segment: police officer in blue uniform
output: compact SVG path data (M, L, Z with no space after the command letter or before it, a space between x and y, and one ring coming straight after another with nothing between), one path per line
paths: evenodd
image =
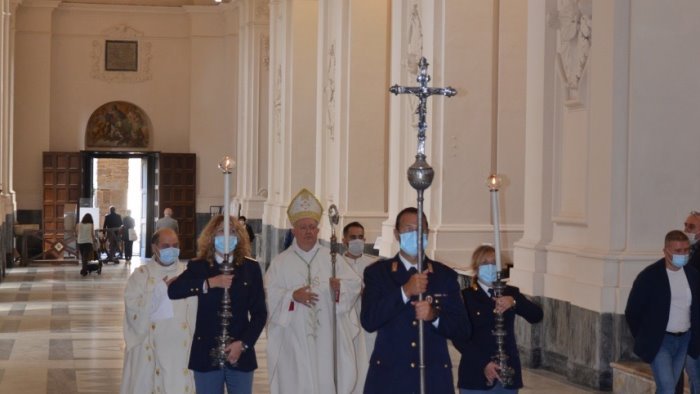
M378 261L367 267L364 272L365 287L362 296L361 322L364 329L377 334L364 389L364 394L403 394L418 393L420 389L418 339L418 324L422 321L424 325L424 350L426 390L430 394L454 393L452 366L448 352L447 339L464 342L470 334L470 327L467 313L461 298L456 272L443 264L426 258L423 265L424 270L421 274L416 271L417 257L417 223L418 214L416 208L410 207L403 210L397 215L394 233L400 244L401 251L392 258ZM428 222L423 216L423 244L427 245ZM424 293L424 301L418 302L417 295Z
M267 310L261 269L258 262L247 257L250 253L250 244L244 227L235 220L230 220L229 257L233 256L234 275L223 275L220 269L224 254L223 216L219 215L212 218L198 239L198 258L187 263L187 269L168 286L168 294L171 299L178 299L193 296L198 296L198 306L196 322L189 363L189 369L193 370L197 393L224 394L224 382L228 393L252 393L253 372L258 367L254 346L262 331L267 319ZM222 333L220 312L224 290L230 293L232 317L228 325L228 333L234 340L227 348L228 362L223 370L214 362L210 352L217 346L216 337Z
M472 334L468 341L463 343L455 342L455 347L462 353L458 375L458 386L461 394L516 394L523 387L521 365L515 335L514 322L517 314L533 325L543 320L543 310L522 294L517 287L507 285L501 297L494 299L492 286L497 276L494 247L482 245L473 252L471 268L474 273L469 287L463 290L462 294L472 327ZM496 325L495 312L503 313L504 327L506 332L504 348L508 358L507 363L514 371L512 382L501 383L498 367L492 358L496 355L498 347L493 331Z

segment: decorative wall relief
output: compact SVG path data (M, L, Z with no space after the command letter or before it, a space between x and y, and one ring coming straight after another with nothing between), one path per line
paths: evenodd
M91 76L95 79L111 82L131 83L148 81L152 79L151 64L151 42L147 41L143 39L143 33L125 24L121 24L102 31L102 39L93 40L91 56L92 64ZM108 55L106 49L109 43L127 43L135 43L136 51L134 58L137 62L136 67L125 68L121 69L130 71L122 71L117 68L109 67L108 60Z
M330 44L327 67L326 83L324 89L326 104L326 127L328 131L330 140L334 141L335 117L336 117L335 110L335 93L336 87L335 83L336 65L335 44L334 42Z
M423 36L421 16L418 3L414 3L411 10L407 33L406 63L405 66L409 73L414 76L418 74L418 64L423 54Z
M120 101L113 101L100 106L90 117L86 129L85 148L148 148L152 129L150 120L142 109L131 103Z
M260 1L256 4L255 9L255 19L265 21L269 20L270 9L267 1Z
M567 99L571 101L579 101L579 85L586 69L587 61L590 53L592 34L591 28L592 8L591 0L558 0L557 11L549 15L549 25L557 30L558 41L557 50L557 61L561 76L567 88Z
M262 62L266 70L269 70L270 62L270 37L266 35L261 38L261 50Z
M277 64L277 69L275 74L274 89L273 109L274 113L274 123L275 139L277 143L281 143L281 115L282 107L281 70L281 65Z

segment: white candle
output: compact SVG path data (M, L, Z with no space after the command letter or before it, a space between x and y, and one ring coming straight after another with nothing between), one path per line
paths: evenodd
M224 248L225 254L228 254L229 246L230 227L229 212L229 202L230 176L230 172L226 172L224 175Z
M221 169L224 175L224 211L223 215L224 223L224 254L228 256L230 231L230 208L229 204L230 196L230 177L231 171L234 167L235 163L229 156L225 156L219 164L219 168Z
M487 182L491 195L491 208L494 233L494 242L495 256L497 271L500 273L502 269L501 258L500 235L499 205L498 194L501 181L499 177L494 174L489 177Z

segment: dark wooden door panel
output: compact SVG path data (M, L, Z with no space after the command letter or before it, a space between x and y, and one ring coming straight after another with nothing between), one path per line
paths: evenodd
M65 234L64 229L64 208L67 203L78 204L81 191L82 168L81 163L81 156L79 152L43 152L43 159L43 237L44 241L43 250L55 256L62 256L63 243Z
M158 163L158 174L157 196L158 206L157 213L160 218L164 209L170 207L173 211L173 217L178 221L181 253L181 258L191 258L195 256L196 250L195 218L196 204L196 155L187 153L160 153Z

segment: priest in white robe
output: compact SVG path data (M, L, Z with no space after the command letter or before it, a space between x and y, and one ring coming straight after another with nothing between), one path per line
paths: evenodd
M196 297L179 300L169 300L167 293L167 284L178 276L185 268L184 264L179 262L179 241L176 233L170 229L162 229L154 234L152 241L153 260L137 268L128 279L125 291L125 305L124 328L125 351L121 390L121 394L148 393L162 393L175 394L194 393L195 389L192 373L188 368L189 357L196 316L197 301Z
M348 224L343 228L343 237L342 241L346 250L342 257L344 261L348 264L359 277L363 279L365 268L376 261L377 257L365 254L364 252L365 242L365 233L364 226L360 223L356 221ZM359 327L359 334L354 340L353 344L355 350L358 375L357 383L353 394L362 394L364 387L365 379L376 336L376 332L370 333ZM355 306L358 322L360 321L361 301L359 297Z
M308 190L303 189L293 200L287 211L289 219L293 226L294 241L289 248L274 258L265 276L269 317L268 324L268 365L271 394L303 393L308 394L352 394L357 386L358 375L353 342L359 334L359 323L354 307L361 290L361 278L337 255L336 280L331 279L332 272L330 250L318 243L319 222L322 212L321 204ZM336 305L337 333L337 361L338 391L335 390L333 364L333 314L334 290L338 295Z

